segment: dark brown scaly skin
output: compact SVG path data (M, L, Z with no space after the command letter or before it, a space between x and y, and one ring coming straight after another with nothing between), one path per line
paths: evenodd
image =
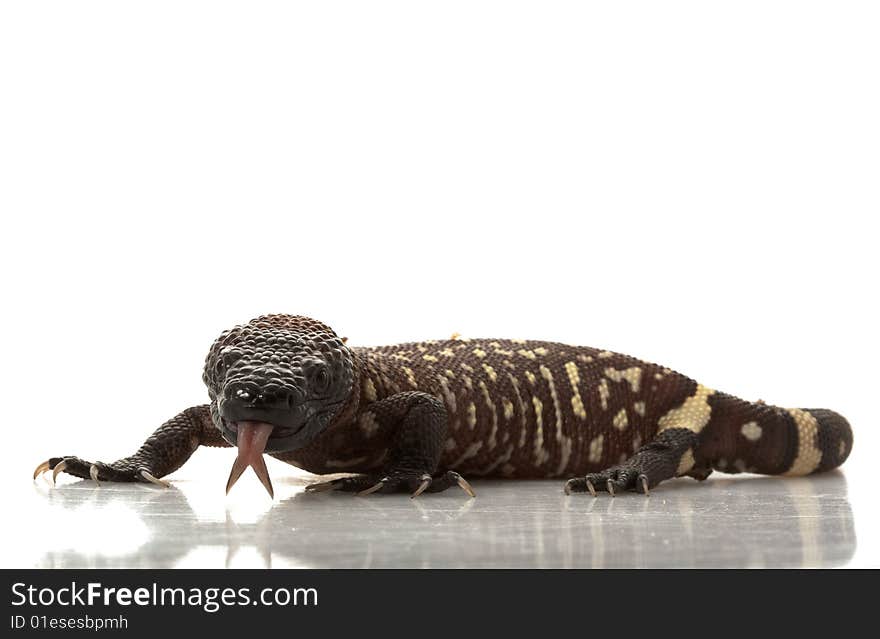
M265 452L314 474L358 473L315 487L359 491L439 491L460 483L460 475L523 478L567 477L566 491L644 491L677 475L705 479L714 470L731 473L806 474L832 469L843 463L852 449L852 432L844 417L824 409L788 409L745 401L706 388L669 369L616 353L549 342L496 339L454 339L369 348L348 347L328 326L304 317L271 314L223 333L207 356L204 375L212 404L188 409L159 428L135 454L111 464L92 464L75 457L51 458L47 465L86 479L94 472L101 481L149 481L144 472L157 479L179 468L199 445L220 446L235 444L238 420L255 420L275 425Z

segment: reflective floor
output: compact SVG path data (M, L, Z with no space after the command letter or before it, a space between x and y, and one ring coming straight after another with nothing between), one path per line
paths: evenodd
M701 484L687 478L666 483L647 498L636 494L613 498L563 494L560 481L474 481L477 499L469 499L459 490L412 499L400 494L359 497L336 493L305 494L301 489L314 478L273 462L276 501L271 502L251 472L245 475L227 498L223 493L225 463L206 458L180 472L171 490L144 485L109 485L61 478L54 489L48 475L35 481L21 496L29 515L7 526L4 566L68 567L720 567L827 567L851 565L857 547L855 523L844 474L834 473L808 478L714 477Z

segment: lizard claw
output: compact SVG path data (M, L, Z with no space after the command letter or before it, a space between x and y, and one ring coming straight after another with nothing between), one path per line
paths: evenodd
M62 471L64 471L67 466L67 462L63 460L57 464L53 470L53 485L57 484L56 483L57 477Z
M35 468L33 475L33 479L36 480L39 475L49 470L50 469L50 465L49 461L44 461Z
M138 473L141 477L147 481L163 487L168 488L171 486L169 482L158 478L153 475L145 469L141 468L143 469L139 469Z
M643 494L647 497L649 494L649 489L647 477L643 474L638 476L643 490Z
M412 494L411 497L413 499L418 496L428 488L431 483L432 479L430 475L424 474L426 475L422 475L422 482Z
M469 497L473 498L477 497L474 491L468 482L460 475L456 473L457 477L456 480L458 484L461 488Z
M304 488L306 492L322 492L334 490L338 489L340 485L333 481L326 482L322 482L308 485Z
M609 479L610 480L607 480L606 486L607 490L611 497L615 497L615 494L613 482Z
M91 464L89 471L90 478L97 484L95 485L100 486L99 477L99 471L98 467L94 464Z
M579 478L578 476L565 481L564 490L566 495L570 495L572 491L583 492L589 491L593 497L597 497L595 488L591 480L587 477Z
M368 488L357 493L358 496L363 496L371 494L381 489L385 485L386 479L384 478L372 486Z
M442 492L451 487L457 485L470 497L475 497L475 492L467 481L454 471L448 471L439 476L434 477L425 471L419 474L392 470L383 475L363 475L351 477L347 477L310 485L304 489L308 492L318 492L339 490L352 493L358 496L364 496L379 492L386 493L405 491L410 493L411 499L426 493L433 493Z

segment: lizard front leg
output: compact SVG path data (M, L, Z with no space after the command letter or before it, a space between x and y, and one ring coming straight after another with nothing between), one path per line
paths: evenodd
M409 491L414 498L423 492L440 492L453 485L458 485L473 498L474 493L467 482L456 472L449 471L438 477L432 477L438 466L447 427L447 414L444 404L434 396L421 392L413 391L396 394L370 405L369 410L380 424L387 426L392 434L386 462L379 473L354 476L308 486L308 491L337 490L353 492L363 495L379 492Z
M623 463L598 472L568 480L565 485L565 492L590 492L595 496L597 490L606 491L613 496L620 491L634 490L648 494L649 489L670 478L686 474L702 480L707 478L712 469L694 467L694 453L698 444L698 435L688 428L670 428L662 432Z
M134 454L109 464L98 462L93 463L74 456L53 457L39 465L34 473L34 479L43 472L52 470L54 480L61 471L82 478L91 478L96 481L127 482L150 482L168 486L160 478L180 468L200 445L223 447L228 445L214 426L208 405L201 405L186 409L159 427Z

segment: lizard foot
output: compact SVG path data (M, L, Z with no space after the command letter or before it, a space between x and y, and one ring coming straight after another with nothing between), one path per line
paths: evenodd
M639 492L648 497L649 490L661 482L665 477L653 477L650 465L643 464L638 455L623 464L611 467L600 472L587 474L586 476L569 479L565 484L564 488L566 495L575 492L588 492L595 498L599 491L608 492L613 498L618 492L632 491Z
M696 434L686 428L674 428L665 431L651 442L641 448L628 460L597 473L592 473L568 480L565 485L566 494L573 492L589 492L595 497L598 491L606 491L613 497L619 492L632 491L639 492L647 496L650 490L662 482L673 477L687 474L699 479L705 479L711 473L711 469L696 465L692 452L696 446Z
M441 492L452 486L457 485L471 497L475 497L475 493L467 481L457 473L453 471L448 471L439 477L433 478L428 474L420 474L400 472L393 472L383 475L372 474L341 478L307 486L306 490L310 492L318 492L332 490L338 490L346 492L354 492L361 496L371 494L375 492L388 493L405 491L411 493L411 497L415 498L424 492Z
M92 463L76 457L67 456L51 458L37 466L32 477L35 479L44 472L52 471L53 485L56 481L59 473L63 472L84 479L91 479L100 485L100 481L119 482L140 482L151 483L166 487L171 486L168 482L158 478L149 466L137 465L125 460L121 460L112 464L105 464L101 462Z

